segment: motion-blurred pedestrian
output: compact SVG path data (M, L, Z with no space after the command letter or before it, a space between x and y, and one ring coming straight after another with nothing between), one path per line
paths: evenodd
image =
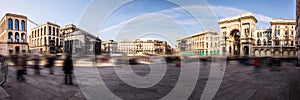
M258 73L260 73L260 69L261 65L260 60L261 59L255 58L253 64L254 65L253 74L254 75Z
M15 65L16 69L17 73L16 71L17 81L21 82L25 81L25 78L23 77L24 71L24 60L22 56L23 55L17 55L16 64Z
M73 62L71 58L71 55L69 54L67 54L66 58L63 64L63 69L65 76L65 84L68 85L72 85L73 84L72 80L73 66Z
M36 75L40 75L40 68L39 63L40 65L40 59L38 55L34 55L33 60L32 58L33 64L33 65L35 72Z
M273 63L272 61L273 64L271 68L271 71L280 71L281 69L280 70L281 63L281 59L279 58L273 58Z
M23 62L24 70L24 74L27 75L27 65L28 55L27 54L23 54L22 56L23 58Z
M49 55L47 57L47 64L44 66L47 68L49 68L49 74L53 75L54 73L54 68L53 70L55 60L56 60L55 56Z

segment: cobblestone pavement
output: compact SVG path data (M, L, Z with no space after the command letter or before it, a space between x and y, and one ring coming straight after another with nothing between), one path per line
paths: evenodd
M260 100L300 100L300 78L299 69L288 63L284 63L280 71L270 71L269 68L263 68L258 75L252 75L253 67L251 66L246 66L231 62L226 68L224 77L220 87L217 93L214 97L215 100L247 100L251 99ZM13 67L10 67L7 83L4 84L3 88L5 89L9 96L2 99L11 100L85 100L87 96L84 96L77 84L76 79L74 85L64 85L63 79L64 77L60 67L55 67L55 75L49 75L47 69L41 69L42 75L34 75L32 69L28 67L28 75L25 74L26 82L16 82L15 75L15 71ZM121 99L131 100L154 99L160 99L169 93L175 86L177 84L180 73L180 69L183 67L188 67L190 66L175 67L175 64L170 64L167 68L166 73L160 82L149 88L138 88L130 86L121 80L115 72L113 66L99 67L97 69L109 90ZM211 68L210 66L201 66L197 83L192 93L189 97L189 99L200 99L202 93L206 85ZM146 65L140 64L142 65L132 65L131 67L135 73L141 76L145 76L150 72L150 68ZM76 70L85 70L92 67L76 67ZM92 86L94 82L87 82ZM121 68L123 67L117 66Z

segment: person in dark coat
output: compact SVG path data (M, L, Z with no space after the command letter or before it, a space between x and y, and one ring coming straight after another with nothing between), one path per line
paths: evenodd
M22 58L23 56L23 62L24 70L24 74L27 75L27 62L28 58L27 60L28 56L27 54L23 54Z
M23 77L24 71L24 60L22 55L18 55L16 61L15 68L16 66L16 71L17 81L21 82L25 81L25 78Z
M63 69L65 76L65 84L68 85L72 85L73 84L72 80L73 66L73 62L71 58L71 55L67 54L66 58L63 64Z
M47 59L47 63L45 67L48 68L49 68L49 74L53 75L54 74L54 70L53 69L54 63L56 59L55 56L49 55L48 55Z
M40 68L39 63L40 65L40 60L38 55L34 55L34 58L32 59L33 61L33 65L35 70L35 74L39 75L40 73Z

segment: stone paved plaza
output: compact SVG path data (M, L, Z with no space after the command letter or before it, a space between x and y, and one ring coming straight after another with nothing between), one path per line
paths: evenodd
M272 71L268 68L263 68L260 74L256 75L252 75L253 66L247 66L241 65L235 62L230 62L226 67L225 73L221 85L213 99L218 100L261 100L300 100L300 73L299 75L300 70L291 63L282 63L281 71ZM47 69L42 69L42 75L34 75L31 68L28 69L28 75L25 75L26 81L22 83L16 82L15 75L15 69L10 66L9 71L8 81L4 84L3 88L9 96L1 98L7 100L81 100L90 99L90 96L84 96L78 85L78 82L83 82L83 80L79 80L76 76L75 85L70 86L64 84L63 80L64 76L60 67L55 67L55 75L49 75ZM131 86L120 79L112 66L100 67L97 68L96 72L99 72L106 86L113 94L121 99L130 100L153 100L162 98L169 99L163 96L167 96L171 92L179 81L180 74L181 72L181 68L187 67L188 74L195 74L193 68L199 67L192 64L182 65L182 67L176 67L175 64L169 64L166 70L166 73L160 81L160 82L153 86L148 88L139 88ZM191 95L186 96L191 100L200 99L207 82L212 67L208 66L201 66L199 72L199 76L196 81L195 87L192 87ZM135 73L141 76L146 76L150 71L148 65L141 64L139 65L131 65L131 67ZM75 73L82 73L84 71L94 70L96 68L86 67L76 67ZM93 86L97 87L96 80L88 80L84 80L86 86ZM189 81L193 82L193 79L185 78L183 80L186 87L189 88L189 85L193 85ZM172 99L181 99L181 95L186 93L183 92L172 97ZM103 95L99 94L97 100L107 99L111 95L105 95L108 97L103 97ZM114 66L118 68L126 68L126 66ZM93 75L92 71L89 75ZM122 75L127 73L123 72Z

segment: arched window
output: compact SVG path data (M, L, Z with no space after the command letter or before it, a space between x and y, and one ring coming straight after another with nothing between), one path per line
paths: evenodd
M56 46L60 45L59 44L59 40L60 39L56 38Z
M8 34L8 42L13 42L13 34L14 33L10 32Z
M275 40L275 45L280 45L280 41L278 37L276 37Z
M294 41L291 41L291 46L294 46Z
M19 30L19 20L17 19L15 19L15 30Z
M40 28L40 36L43 36L43 28Z
M267 44L265 38L263 41L264 45L266 45Z
M257 41L258 46L259 45L261 45L261 42L259 38Z
M23 19L21 22L21 30L24 31L25 31L25 21Z
M44 45L48 45L45 43L47 42L47 38L45 36L44 39Z
M15 35L15 42L19 42L19 33L16 32Z
M259 38L259 31L257 34L257 38Z
M284 43L284 45L288 45L288 41L289 43L288 38L289 37L286 37Z
M25 33L21 33L21 42L24 43L26 39Z
M37 37L36 29L34 32L35 36L33 37Z
M260 37L262 37L262 33L260 31Z
M53 27L53 34L51 35L55 36L56 32L55 27Z
M46 35L46 27L44 27L44 35Z
M51 35L51 29L52 29L50 25L48 28L49 31L47 32L49 32L48 35Z
M268 45L271 45L272 44L272 40L270 38L268 41Z
M9 30L13 30L13 21L10 17L8 20L8 28Z
M216 49L218 45L217 44L216 42L215 45Z
M40 30L38 28L37 33L38 38L40 35Z
M271 33L270 32L266 33L269 35L266 37L272 37Z
M59 36L59 29L58 28L56 29L57 35L55 36Z

